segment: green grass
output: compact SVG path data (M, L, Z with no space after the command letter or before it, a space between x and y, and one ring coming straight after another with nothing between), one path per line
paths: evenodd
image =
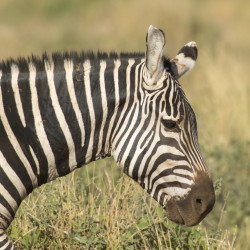
M153 200L135 183L120 173L111 158L104 161L99 161L76 171L67 177L61 178L38 189L24 201L11 227L9 232L17 247L21 249L233 249L236 232L222 231L217 224L207 226L205 222L198 227L188 228L176 225L168 221L161 207Z
M249 178L250 174L250 100L249 96L250 90L249 63L250 51L249 14L250 2L243 0L236 1L228 0L179 1L171 0L102 0L80 0L64 1L54 0L32 1L0 0L0 35L1 41L0 52L1 58L24 56L33 54L40 54L44 51L87 50L143 51L145 47L145 34L150 23L165 30L167 40L166 54L173 58L180 47L189 41L197 41L199 49L199 55L196 67L187 77L181 79L181 83L197 115L200 143L216 186L217 199L215 207L208 217L197 227L189 228L174 225L166 219L160 207L142 191L138 185L121 174L112 159L103 160L80 169L65 178L59 179L36 190L24 201L9 231L17 246L22 249L179 249L250 249L250 212L249 208L250 186Z

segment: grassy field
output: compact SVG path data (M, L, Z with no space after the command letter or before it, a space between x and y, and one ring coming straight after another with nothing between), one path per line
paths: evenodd
M11 0L0 0L0 37L1 41L0 52L1 59L42 53L43 51L86 50L144 51L146 30L150 24L164 29L167 39L166 54L172 58L180 47L189 41L197 41L199 49L199 58L194 71L180 81L197 115L200 143L205 157L212 174L216 188L217 200L214 210L199 226L192 228L177 226L166 219L161 208L141 190L139 186L121 173L111 158L96 162L82 168L67 176L39 188L24 201L9 231L10 235L19 249L226 249L250 249L250 131L249 127L250 121L250 80L249 67L250 49L249 16L250 2L242 0L205 0L201 1L171 0L101 0L70 0L19 1Z

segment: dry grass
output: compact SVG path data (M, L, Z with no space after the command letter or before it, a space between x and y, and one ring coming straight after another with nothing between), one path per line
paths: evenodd
M190 229L175 225L166 220L164 213L157 203L146 195L137 184L120 173L112 160L100 161L75 172L67 177L61 178L52 183L43 186L37 190L23 202L11 227L11 235L17 247L21 249L114 249L188 249L218 249L225 250L234 249L236 233L226 230L222 232L208 230L204 224Z

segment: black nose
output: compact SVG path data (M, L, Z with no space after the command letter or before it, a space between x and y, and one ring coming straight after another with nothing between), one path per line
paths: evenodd
M167 217L171 220L179 224L183 224L187 226L192 226L197 225L200 221L204 219L207 214L211 211L214 205L215 201L215 195L213 185L211 179L207 173L202 172L197 174L193 184L189 193L183 198L177 199L173 198L169 200L166 206Z
M211 211L214 205L215 201L215 195L213 185L211 180L209 176L205 173L200 172L202 173L197 174L194 184L191 188L191 190L189 193L184 199L177 201L177 205L182 218L183 218L184 222L184 224L188 226L192 226L197 224L202 220L204 219L207 214Z
M207 189L206 184L203 188L193 191L194 195L193 199L192 197L193 202L192 206L194 210L197 214L197 216L200 216L201 220L211 211L214 205L215 201L215 197L213 189L210 185ZM205 190L202 190L203 189Z

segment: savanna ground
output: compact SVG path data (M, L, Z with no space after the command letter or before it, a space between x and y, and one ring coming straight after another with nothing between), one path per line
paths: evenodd
M8 232L19 249L244 249L250 249L250 131L249 127L250 121L250 70L249 66L250 48L250 34L249 30L250 16L250 2L243 0L205 0L201 1L189 0L126 0L83 0L46 0L42 1L24 0L0 0L0 51L1 59L42 53L43 51L88 50L144 51L146 31L150 23L165 30L167 39L166 54L172 58L180 47L190 40L197 41L199 48L199 58L194 71L180 81L197 115L200 143L215 183L217 200L214 210L200 225L192 228L177 226L166 219L162 210L139 186L121 173L111 158L93 163L78 170L65 178L61 178L36 190L23 202Z

